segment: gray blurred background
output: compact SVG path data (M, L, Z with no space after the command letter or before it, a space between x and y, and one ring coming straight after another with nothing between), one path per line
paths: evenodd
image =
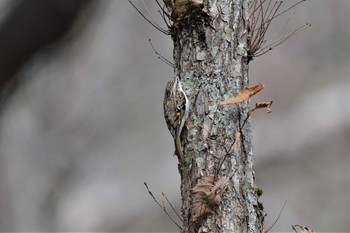
M16 88L3 106L0 129L0 231L146 231L150 232L179 231L176 227L156 205L146 191L142 182L146 181L157 198L161 199L161 191L179 208L180 204L179 179L172 140L164 122L162 108L164 86L173 73L172 68L158 60L148 42L149 37L160 53L171 60L172 54L172 40L147 24L127 1L95 1L81 12L63 41L47 48L34 56L19 70ZM267 84L265 90L253 97L252 102L274 100L273 111L269 116L262 110L255 113L253 117L254 150L257 185L265 190L261 199L267 212L266 229L274 222L286 199L287 204L279 220L271 231L291 231L291 225L298 224L309 226L317 232L350 232L349 137L349 42L349 0L309 0L276 21L271 30L270 38L276 34L290 15L296 14L281 35L285 35L307 22L313 25L263 56L253 60L250 65L250 81L252 86L260 82ZM0 6L0 20L11 11L11 1L2 0ZM159 23L154 1L147 0L146 4ZM296 1L285 1L285 8ZM135 1L142 11L143 5Z

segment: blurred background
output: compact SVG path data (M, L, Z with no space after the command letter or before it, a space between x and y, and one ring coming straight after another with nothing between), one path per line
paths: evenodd
M38 1L0 0L0 47L1 103L0 146L0 231L79 231L150 232L179 231L176 227L156 205L146 191L142 182L146 181L156 197L160 200L162 191L175 206L180 207L179 177L173 150L173 143L163 118L162 106L164 86L173 73L172 69L157 58L148 41L149 37L158 51L167 58L172 59L172 39L153 29L132 7L127 1L90 1L84 0ZM349 0L307 1L276 21L267 40L280 30L287 18L296 13L281 35L285 35L307 22L313 25L260 58L255 58L250 65L250 84L266 83L266 89L252 98L252 102L274 100L273 111L270 115L258 110L253 117L254 150L257 185L265 190L261 199L267 213L265 228L269 227L276 219L285 201L287 203L279 220L271 232L291 231L291 225L298 224L309 226L317 232L350 232L349 131L349 42ZM153 16L161 24L154 1L145 1ZM285 1L283 7L287 7L297 1ZM138 7L145 12L141 2L134 0Z

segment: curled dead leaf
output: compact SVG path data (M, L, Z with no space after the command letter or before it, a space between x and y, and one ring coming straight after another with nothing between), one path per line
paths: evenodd
M192 198L192 210L191 215L192 221L196 221L208 214L212 213L214 209L221 201L222 190L224 189L225 181L225 177L219 176L209 175L211 176L204 176L199 179L197 185L191 190Z
M297 233L315 233L313 230L307 227L306 227L299 225L295 225L293 226L292 224L292 229Z
M257 109L262 108L266 108L267 112L267 113L271 113L272 111L271 106L273 102L274 101L269 101L267 102L260 102L256 103L256 107L255 108Z
M249 98L257 93L262 90L265 86L263 83L259 83L259 84L253 87L249 88L245 88L241 91L236 94L232 97L226 99L220 103L221 105L228 104L233 104L242 102L249 99Z
M258 102L256 103L254 108L249 110L247 114L249 116L257 109L266 108L267 112L267 113L271 113L272 111L271 104L272 106L273 101L270 101L266 102Z

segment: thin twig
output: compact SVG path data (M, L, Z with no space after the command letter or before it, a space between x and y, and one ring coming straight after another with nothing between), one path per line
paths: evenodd
M167 28L171 28L170 22L167 21L170 20L168 16L166 14L163 9L160 10L158 10L158 12L161 16L163 20L167 27ZM161 11L162 10L164 11Z
M289 17L278 32L274 35L270 41L276 41L277 37L283 32L281 31L284 31L287 25L292 19L295 14L293 14L293 16Z
M285 10L282 11L270 18L268 16L269 20L273 21L271 20L273 20L284 13L295 7L301 3L307 1L305 0L300 0L300 1L291 6ZM281 4L284 2L280 1L279 4ZM275 4L277 3L276 1ZM265 23L267 23L266 21Z
M128 1L136 10L143 18L155 28L161 32L167 35L171 34L170 33L170 32L160 27L158 24L154 23L143 14L136 6L131 0L128 0ZM152 20L154 19L151 16ZM147 8L146 9L147 11Z
M174 64L169 60L159 53L157 51L154 47L151 41L151 39L149 39L149 42L153 50L158 57L158 59L162 60L164 63L174 68Z
M171 15L167 12L166 7L164 4L162 7L158 0L155 0L157 4L162 11L163 15L165 15L169 20L173 20L172 19Z
M271 4L272 0L270 0L269 4L267 8L268 9L270 9L269 14L268 12L267 18L272 20L271 14L272 16L273 12L277 12L282 3L282 1L277 2L279 1L277 1L273 4L271 8L269 8Z
M168 199L164 193L162 193L162 194L166 201L172 209L181 222L183 222L182 218L181 217L178 213L174 207Z
M266 46L260 50L261 51L255 54L254 57L258 57L263 55L269 51L271 51L271 50L279 45L297 33L311 26L311 24L307 23L307 24L297 29L293 32L286 36Z
M271 227L267 229L264 233L266 233L270 230L272 229L279 219L280 218L285 206L286 206L287 200L284 202L284 204L280 211L278 216L274 222L271 226Z
M274 17L275 18L281 15L286 12L295 7L301 3L307 1L305 0L300 0L300 1L291 6L285 10L281 12Z
M144 184L148 192L155 202L166 214L179 229L182 230L181 226L174 220L166 210L165 207L160 204L156 199L153 194L150 190L146 182L144 182Z
M273 20L284 13L295 7L306 0L300 0L296 3L284 10L279 11L283 1L276 1L272 4L272 0L254 0L250 8L251 14L250 12L251 23L250 21L251 34L251 38L249 42L249 55L251 58L260 56L270 51L275 47L279 45L288 39L292 36L310 26L310 24L307 24L297 29L288 35L276 40L276 39L285 28L291 18L288 19L283 26L275 36L268 43L265 38L267 31L270 27ZM264 3L268 3L266 7L263 7Z
M273 16L269 16L271 15L270 13L268 17L267 19L269 19L265 21L264 24L263 28L265 29L264 32L264 37L265 35L265 34L270 25L273 20L272 20L277 13L280 7L281 7L282 1L278 3L277 2L277 6L276 3L271 10L272 15ZM276 4L276 10L275 8L272 12L272 10L275 6Z
M144 1L145 0L141 0L141 1L149 16L154 24L157 25L158 28L162 28L165 32L167 30L165 30L158 24L156 22L152 16L147 6Z
M218 167L216 173L216 175L218 175L220 170L221 170L223 164L226 159L232 152L233 145L235 144L238 139L239 141L239 138L241 138L242 134L242 131L246 123L250 116L249 114L245 119L243 123L239 128L240 137L236 139L236 135L235 133L235 137L229 149L230 150L226 150L226 149L225 147L226 154L225 154L223 159L219 162Z

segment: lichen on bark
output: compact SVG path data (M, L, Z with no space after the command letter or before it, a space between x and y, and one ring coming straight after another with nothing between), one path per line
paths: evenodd
M231 96L249 85L248 75L247 42L248 32L248 1L242 0L225 1L221 0L209 0L207 1L195 1L199 9L190 11L182 10L181 18L175 18L171 30L174 47L175 72L181 80L183 88L190 101L190 114L181 136L184 153L184 162L178 166L181 178L182 213L184 224L183 232L262 232L263 226L263 215L256 191L254 172L254 160L252 149L250 120L241 128L249 109L248 102L231 105L219 105L222 100ZM191 191L202 176L219 175L225 177L225 189L217 195L222 195L222 202L215 208L214 212L194 221L191 216L192 202ZM236 134L239 130L242 134L235 150L231 150Z

